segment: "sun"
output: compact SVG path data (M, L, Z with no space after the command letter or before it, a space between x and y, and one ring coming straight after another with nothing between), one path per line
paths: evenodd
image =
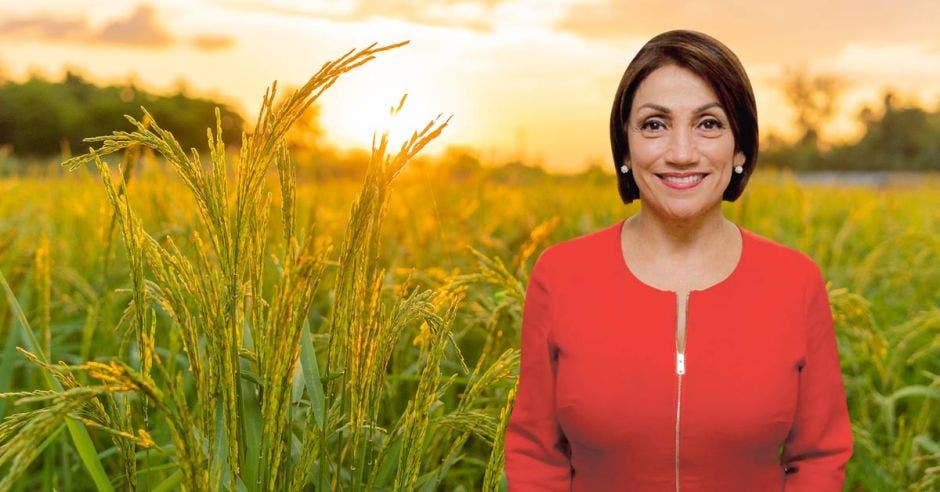
M351 83L322 100L322 124L329 140L340 146L349 147L371 148L374 136L377 146L383 133L388 133L389 150L396 150L415 133L439 116L442 121L459 110L455 101L459 100L426 82L411 83L413 90L408 91L404 84L380 83L373 82L361 85ZM437 140L445 139L447 131Z

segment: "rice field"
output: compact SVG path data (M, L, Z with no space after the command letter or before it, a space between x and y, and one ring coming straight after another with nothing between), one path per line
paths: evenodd
M601 228L635 212L639 204L620 204L613 175L551 176L509 182L481 172L458 180L414 157L446 127L446 120L434 120L404 145L378 140L363 181L299 182L281 137L301 110L342 75L390 47L372 46L330 62L280 108L272 108L276 87L267 96L256 129L234 153L211 131L202 155L183 151L157 123L140 116L136 130L93 142L96 151L65 162L71 173L0 179L0 405L0 490L502 490L502 436L514 396L524 292L532 262L547 245ZM937 490L940 474L940 176L925 176L923 183L883 188L798 184L792 175L758 169L741 199L724 205L727 217L746 228L809 253L820 265L828 281L856 447L844 489L855 491Z

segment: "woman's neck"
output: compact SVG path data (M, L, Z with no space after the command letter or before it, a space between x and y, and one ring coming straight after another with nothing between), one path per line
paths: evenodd
M724 217L720 204L703 214L688 219L673 219L665 218L642 206L639 212L627 220L626 227L629 227L638 243L645 245L648 251L655 251L668 256L693 254L697 252L712 251L737 233L735 225Z

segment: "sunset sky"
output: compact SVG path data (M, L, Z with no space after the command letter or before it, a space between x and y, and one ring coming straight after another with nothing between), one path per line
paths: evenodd
M292 0L169 0L160 2L0 0L0 71L3 77L20 81L33 71L58 80L67 66L100 83L125 82L131 77L150 90L171 91L184 79L191 95L208 95L233 104L253 122L265 89L276 78L280 84L301 84L325 62L353 48L411 40L409 45L387 53L345 76L321 98L323 123L331 140L341 147L369 145L373 131L391 125L417 129L439 113L454 116L444 134L426 150L434 154L453 144L473 147L484 161L495 162L518 157L558 171L576 171L592 161L611 167L607 128L610 104L623 70L641 45L656 33L675 28L701 29L723 41L742 59L754 85L762 131L792 135L791 114L778 88L784 70L803 67L811 73L833 73L847 80L840 118L822 133L832 141L847 138L857 131L853 117L862 104L879 105L883 89L892 88L905 100L936 109L940 101L940 2L929 0L898 2L853 0L762 2L731 0L709 2L590 0ZM386 115L406 91L409 97L399 120L390 124Z

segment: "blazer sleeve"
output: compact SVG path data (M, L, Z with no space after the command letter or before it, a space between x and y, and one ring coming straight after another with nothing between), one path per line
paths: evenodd
M506 429L504 449L505 471L509 492L542 491L569 491L571 484L570 447L557 421L554 407L556 363L554 345L551 341L552 313L552 300L544 252L536 262L529 280L524 304L521 333L521 346L517 394Z
M823 277L818 266L814 263L804 296L805 307L806 347L804 363L800 369L798 402L794 421L784 445L782 460L785 470L785 492L811 491L816 492L842 491L845 474L845 466L853 451L851 427L844 390L830 304Z

